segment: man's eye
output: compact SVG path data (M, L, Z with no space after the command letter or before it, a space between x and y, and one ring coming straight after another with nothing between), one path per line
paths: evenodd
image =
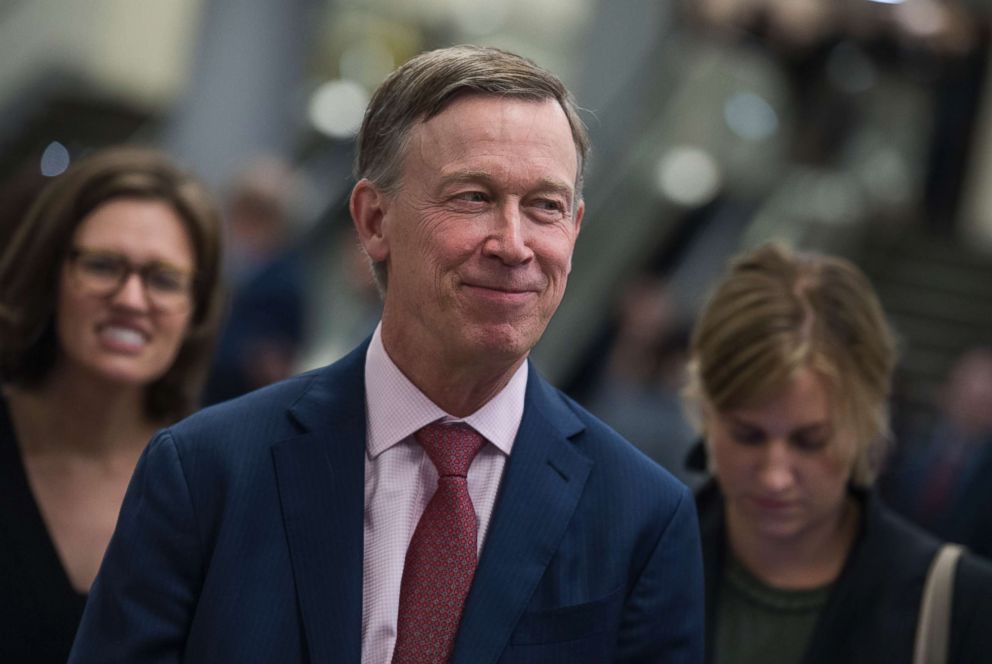
M460 193L455 196L458 201L475 202L481 203L488 201L487 197L483 192L475 191L470 191L466 192Z

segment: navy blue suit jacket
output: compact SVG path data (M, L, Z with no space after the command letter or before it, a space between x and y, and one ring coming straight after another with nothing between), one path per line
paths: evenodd
M70 663L247 662L359 662L361 645L365 436L364 362L367 343L339 362L201 412L158 434L143 453L125 498L117 528L90 596L70 659ZM699 538L693 498L687 489L588 413L530 371L523 419L508 463L454 649L452 662L469 663L701 662L703 649L703 590Z

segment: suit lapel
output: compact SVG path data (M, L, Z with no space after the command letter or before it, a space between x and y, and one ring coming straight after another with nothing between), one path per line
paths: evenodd
M318 373L310 387L289 411L305 431L302 435L277 442L272 449L282 510L305 637L312 662L360 662L361 643L365 435L364 378L365 344L339 363Z
M465 607L452 661L477 664L495 661L504 649L514 627L555 552L576 507L592 465L591 461L575 449L568 437L583 429L583 425L531 366L524 415L505 474L485 545Z

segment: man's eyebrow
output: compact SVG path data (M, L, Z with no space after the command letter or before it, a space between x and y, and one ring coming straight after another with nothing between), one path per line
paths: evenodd
M492 181L492 177L485 171L466 169L461 170L456 170L442 176L441 181L442 186L453 184L469 182L483 182L488 183Z
M574 195L574 188L568 184L546 178L541 178L535 190L537 191L555 193L564 196L570 201Z
M486 171L472 169L456 170L443 176L440 183L442 187L453 184L477 182L487 184L492 184L494 180L491 174ZM540 178L531 191L557 194L565 197L570 203L574 195L574 188L569 184L548 178Z

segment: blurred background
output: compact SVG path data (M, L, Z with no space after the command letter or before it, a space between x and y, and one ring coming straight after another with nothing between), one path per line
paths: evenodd
M894 403L897 459L931 447L930 432L948 417L954 366L992 342L992 94L989 44L992 12L986 0L208 0L131 1L0 0L0 241L43 182L95 148L125 141L161 147L212 185L224 207L228 230L227 271L232 290L229 325L221 344L207 400L216 401L293 372L331 361L367 335L377 321L379 303L346 218L354 137L370 92L394 67L422 50L468 41L520 52L559 74L584 108L594 147L586 178L587 212L567 296L533 358L542 371L683 478L681 459L695 437L681 415L677 399L688 327L728 256L771 238L851 257L870 275L900 336L902 355ZM988 361L971 382L969 436L992 440L992 370Z

